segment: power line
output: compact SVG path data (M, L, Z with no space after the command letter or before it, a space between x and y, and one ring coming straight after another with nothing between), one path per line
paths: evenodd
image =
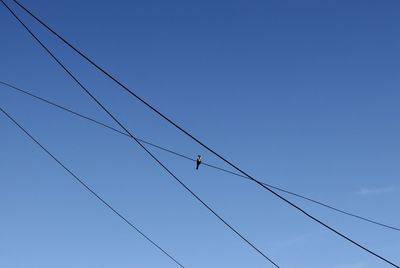
M266 183L259 180L258 181L267 186L274 189L279 191L302 199L313 203L342 214L376 225L382 227L396 231L400 231L400 228L396 227L386 224L352 213L343 210L306 196ZM48 104L70 113L76 116L84 119L120 134L129 137L129 135L115 128L97 120L89 117L65 107L43 98L33 94L15 86L5 82L0 81L0 83L12 89L41 101ZM190 157L145 140L135 137L141 142L158 149L169 153L190 161L194 162L197 160ZM236 176L249 180L249 178L241 174L233 172L229 170L207 163L203 161L202 165Z
M44 98L34 94L15 86L0 80L0 83L8 87L9 88L26 95L38 100L42 102L67 112L91 122L113 131L117 133L125 136L130 137L128 134L113 127L90 117L74 111L70 109ZM195 160L189 157L166 148L136 137L141 142L153 147L175 155L188 160L195 161ZM203 162L203 165L212 166L207 164Z
M382 256L369 249L337 230L310 214L300 207L279 194L268 186L263 184L255 179L246 172L208 146L176 123L153 106L135 93L90 59L52 29L45 23L37 17L16 0L12 0L29 14L37 21L59 38L62 41L75 51L100 71L120 86L127 92L168 122L194 141L213 154L255 183L264 189L277 197L306 216L344 239L363 250L389 264L395 267L400 268L400 267Z
M155 161L186 190L198 201L206 208L216 217L227 227L237 235L246 243L265 259L276 267L280 268L274 261L259 249L251 242L225 220L217 213L195 193L188 187L171 171L152 153L134 136L131 133L100 101L80 82L64 65L38 38L10 8L6 4L3 0L0 0L8 10L25 29L40 45L62 68L79 86L83 90L100 106L102 110L106 112L138 145Z
M93 195L106 206L115 214L142 236L178 265L183 268L185 267L173 257L165 250L155 242L151 238L145 234L130 221L125 217L121 214L91 188L87 184L68 168L57 158L43 145L35 138L21 125L10 115L0 106L0 111L8 118L21 130L35 143L44 151L55 161L75 179L82 186Z

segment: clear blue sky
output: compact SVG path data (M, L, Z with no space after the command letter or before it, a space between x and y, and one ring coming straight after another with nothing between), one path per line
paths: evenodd
M321 1L79 1L23 0L24 4L135 91L221 153L263 181L314 197L344 209L400 227L399 203L400 199L400 2L395 0L373 1L326 0ZM219 222L164 172L136 145L125 138L37 102L0 86L0 104L68 166L141 229L188 267L272 267ZM176 267L173 263L82 189L72 178L6 119L0 116L0 267L14 268L87 267ZM246 181L203 167L197 172L191 163L158 151L154 151L172 170L220 214L284 268L383 268L388 266L322 228L263 190ZM1 39L0 62L0 79L109 123L114 124L61 70L1 6L0 11ZM138 136L195 157L200 152L206 162L227 167L120 90L24 15L25 20L101 100ZM400 233L384 229L338 215L291 197L289 198L348 235L398 264L400 260Z

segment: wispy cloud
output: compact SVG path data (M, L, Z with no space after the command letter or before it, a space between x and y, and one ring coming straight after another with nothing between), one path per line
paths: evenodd
M372 188L368 188L364 187L357 191L357 194L362 195L378 195L395 192L399 191L400 189L399 187L389 186L391 187L384 187Z

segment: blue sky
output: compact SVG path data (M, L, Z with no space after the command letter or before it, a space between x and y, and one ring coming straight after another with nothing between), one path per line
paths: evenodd
M25 0L24 4L136 92L201 139L259 179L399 227L400 178L400 89L400 1L188 1L72 1ZM165 173L136 145L126 138L44 105L1 86L0 104L69 167L146 233L188 267L272 267L227 229ZM0 117L1 134L0 145L0 267L176 267L173 263L90 196L63 170L4 117ZM220 214L282 267L311 268L371 268L390 267L322 228L266 192L247 181L203 167L197 172L191 163L162 152L151 150L186 183ZM58 67L2 7L0 11L1 38L0 63L0 79L116 126ZM39 35L107 106L137 136L194 157L202 153L205 162L226 166L119 89L27 17L23 17ZM300 200L288 197L307 210L395 263L400 263L400 234L330 212Z

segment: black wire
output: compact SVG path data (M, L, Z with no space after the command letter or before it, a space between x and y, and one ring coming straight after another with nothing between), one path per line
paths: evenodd
M208 205L196 194L189 188L171 171L154 155L134 136L131 133L100 101L68 70L60 61L36 36L12 10L7 6L3 0L0 0L17 20L55 61L59 64L62 68L82 89L115 121L140 147L170 175L186 190L205 207L231 230L241 238L245 242L269 262L275 266L275 267L280 268L275 262L259 249L226 221L218 214Z
M74 173L68 168L57 158L43 145L35 138L21 125L10 115L2 108L0 106L0 111L14 123L19 128L33 141L43 150L75 179L78 182L88 191L93 195L106 206L114 213L126 223L136 231L147 240L161 251L172 260L180 267L184 268L184 266L162 248L155 242L145 234L130 221L121 214L115 209L92 189L81 179Z
M274 189L319 205L342 214L349 216L386 228L397 231L400 231L400 228L392 226L373 220L367 218L359 215L342 210L322 202L288 190L263 182L259 180L258 181L267 186ZM0 83L10 88L46 103L68 112L74 115L94 123L111 130L119 134L129 137L129 135L113 127L94 119L79 113L55 103L33 94L22 89L5 82L0 81ZM169 153L188 160L194 162L197 160L166 148L136 137L141 142L151 146L158 149ZM241 174L233 172L223 168L207 163L203 161L202 165L236 176L249 180L249 178Z
M26 95L41 101L55 107L70 113L76 116L92 122L106 128L125 136L130 137L129 135L115 128L90 117L74 111L70 109L43 98L31 93L27 91L10 84L0 80L0 84L2 84L8 87ZM195 159L193 159L187 156L162 147L153 143L147 141L136 137L141 142L151 146L183 158L193 161L195 161Z
M287 194L300 198L313 203L324 207L342 214L356 218L376 225L396 231L400 231L400 228L392 226L373 220L367 218L353 213L347 212L343 210L314 199L282 188L257 180L260 183L266 186ZM252 180L250 178L238 173L233 172L210 164L205 163L201 163L206 166L237 176L248 180Z
M279 194L267 186L258 181L227 159L221 155L201 141L184 129L146 101L136 94L106 71L90 59L62 37L32 13L16 0L12 0L16 3L36 20L46 28L54 34L61 40L85 59L111 79L119 85L126 91L137 99L164 119L182 132L200 145L207 150L238 171L242 174L247 177L252 181L277 197L299 211L305 215L309 218L333 232L351 243L372 255L393 266L397 268L400 268L400 267L382 256L369 249L347 236L338 231L322 221L313 216L300 207L295 204Z

